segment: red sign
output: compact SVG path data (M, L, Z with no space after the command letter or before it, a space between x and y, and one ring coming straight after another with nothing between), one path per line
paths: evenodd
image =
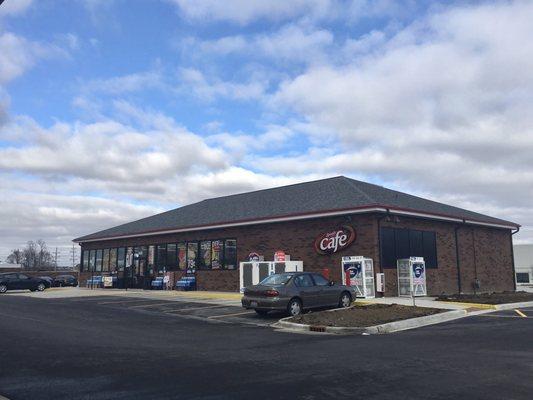
M285 261L285 252L280 250L279 250L275 252L274 257L274 261Z
M344 249L348 247L356 238L356 234L353 228L347 225L343 225L343 226L336 230L322 234L316 238L314 243L315 249L319 254L331 254Z

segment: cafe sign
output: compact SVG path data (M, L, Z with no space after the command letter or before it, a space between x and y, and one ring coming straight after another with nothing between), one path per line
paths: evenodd
M344 225L339 228L335 230L321 234L315 239L314 246L316 251L320 254L331 254L342 250L346 248L355 240L356 236L355 230L350 226Z

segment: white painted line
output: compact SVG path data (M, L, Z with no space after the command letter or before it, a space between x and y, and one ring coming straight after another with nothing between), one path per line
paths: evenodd
M154 301L150 299L129 299L131 300L127 300L111 301L102 302L96 303L100 305L113 304L125 304L134 303L142 301Z
M521 310L516 309L514 310L520 317L525 318L527 318L527 315L520 311Z
M486 314L482 314L484 315L479 315L477 316L484 317L502 318L520 318L519 316L511 315L498 315Z
M182 312L186 311L195 310L210 309L214 308L229 307L226 305L212 305L214 306L196 307L186 307L174 310L166 310L163 312L167 313Z
M137 305L131 306L126 307L130 309L134 308L138 308L149 307L155 306L166 305L172 304L172 303L167 301L167 302L162 303L148 304Z
M235 313L231 314L227 314L212 316L207 317L208 319L221 318L233 316L243 315L248 314L256 314L253 312L246 311L246 312Z

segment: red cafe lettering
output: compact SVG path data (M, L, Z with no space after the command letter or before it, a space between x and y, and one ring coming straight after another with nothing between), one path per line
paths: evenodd
M342 227L336 230L322 234L316 238L314 243L315 249L319 254L329 254L334 253L343 249L347 247L354 241L356 237L356 233L352 227L347 225L343 225Z

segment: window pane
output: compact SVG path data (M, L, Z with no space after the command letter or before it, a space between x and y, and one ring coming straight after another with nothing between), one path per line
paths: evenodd
M211 265L211 241L201 241L200 244L200 256L198 260L199 262L199 268L208 269L210 269Z
M89 259L89 263L88 261L89 267L88 271L94 271L95 267L95 263L96 251L94 250L90 250Z
M167 261L166 265L168 270L174 270L178 269L177 261L176 244L167 244Z
M162 271L166 266L166 259L167 253L166 244L161 244L163 245L157 245L156 258L156 263L157 269L158 271Z
M395 229L396 249L396 255L397 259L401 259L408 258L412 255L410 254L409 239L409 229Z
M102 270L108 272L109 270L109 262L110 250L108 249L104 249L103 254L103 266Z
M222 267L223 247L223 241L221 240L213 240L212 243L211 261L212 269L219 269Z
M529 273L516 272L516 282L519 283L529 283L530 279L529 278Z
M381 228L381 260L383 264L383 268L396 268L396 262L395 241L394 228Z
M224 264L226 269L235 269L237 264L237 253L236 240L232 239L226 239L225 243L224 256Z
M118 248L117 257L117 270L120 271L124 271L125 264L126 250L124 247L120 247L122 248Z
M423 237L424 255L423 255L426 266L426 268L437 268L436 240L436 236L435 232L429 232L423 231Z
M423 232L418 230L410 230L409 232L410 248L410 256L413 257L422 257L424 256L423 245Z
M102 271L102 265L103 253L103 249L102 251L101 249L96 251L96 262L95 271L99 272Z
M84 250L82 253L83 262L82 265L82 271L88 271L89 269L89 252L88 250Z
M304 274L306 275L299 275L294 278L294 282L296 286L301 287L309 287L314 286L313 282L310 276L311 275Z
M178 251L178 261L179 269L181 270L185 270L186 268L186 258L187 260L186 251L186 243L182 242L183 243L178 243L177 247Z
M329 286L329 281L323 276L319 274L313 274L313 278L317 286Z
M111 272L115 272L117 268L117 250L116 248L112 248L111 250L110 248L110 270Z
M188 242L187 245L187 270L195 270L197 265L198 247L198 243L196 242Z

